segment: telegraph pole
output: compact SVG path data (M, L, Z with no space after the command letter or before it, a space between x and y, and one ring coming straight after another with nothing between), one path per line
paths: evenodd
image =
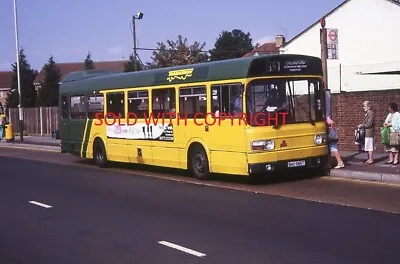
M14 0L14 16L15 32L16 52L17 61L16 59L17 73L17 79L18 87L19 101L18 106L19 110L20 130L20 141L23 142L23 130L24 132L23 123L23 115L22 102L21 89L20 76L19 57L19 49L18 32L17 13L17 9L16 0Z
M325 19L326 18L322 18L321 21L320 37L321 43L321 55L323 74L323 85L325 90L329 89L328 88L327 66L327 54L328 56L327 49L327 31L325 27L326 24Z
M136 19L141 20L143 18L143 14L142 12L138 12L136 16L132 16L133 34L134 50L133 54L134 64L134 70L137 71L137 55L136 38L136 22L135 24Z
M134 70L137 71L137 61L136 44L136 25L135 20L136 20L135 16L132 17L133 31L133 38L134 50L133 54L134 64Z

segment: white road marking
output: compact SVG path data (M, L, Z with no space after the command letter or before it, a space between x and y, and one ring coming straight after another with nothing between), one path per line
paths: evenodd
M33 204L46 208L50 208L53 206L48 205L35 201L29 201L29 203Z
M198 257L202 257L206 256L206 254L196 251L195 251L191 249L180 246L166 241L159 241L158 243L163 245L169 247L182 251L186 253L194 255Z

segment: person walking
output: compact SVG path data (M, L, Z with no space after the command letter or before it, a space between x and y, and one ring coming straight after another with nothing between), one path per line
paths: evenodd
M334 169L339 169L344 167L344 163L342 159L338 150L338 140L337 133L334 139L331 138L330 140L328 135L328 142L331 153L333 153L333 154L337 161L337 166L334 167ZM328 115L327 117L327 121L326 121L329 127L329 136L334 129L334 122ZM335 133L334 131L333 135Z
M363 104L363 108L365 112L363 123L358 126L359 128L363 128L365 131L365 142L364 146L365 150L368 154L368 159L364 163L369 165L373 164L373 153L375 145L374 143L375 125L375 114L372 109L372 105L370 101L364 101Z

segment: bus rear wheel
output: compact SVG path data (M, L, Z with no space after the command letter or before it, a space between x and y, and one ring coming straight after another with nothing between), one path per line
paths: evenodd
M209 166L208 159L206 153L203 148L197 147L196 147L191 151L190 156L190 169L191 171L197 179L204 180L208 180L210 177Z
M103 168L107 167L108 161L107 162L107 157L104 145L102 141L100 140L96 140L94 144L94 150L93 152L94 160L97 166Z

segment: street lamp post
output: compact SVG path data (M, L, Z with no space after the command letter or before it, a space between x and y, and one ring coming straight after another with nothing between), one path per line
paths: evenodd
M20 129L20 141L23 142L23 130L24 132L23 123L23 112L22 105L21 90L20 77L19 58L19 51L18 32L17 13L17 7L16 0L13 0L14 4L14 15L15 33L16 49L16 53L17 61L16 59L17 70L17 74L18 92L19 98L18 102L19 114L20 125L19 123Z
M138 12L137 15L132 17L133 30L134 54L133 52L134 66L134 70L137 71L137 56L136 39L136 22L135 24L136 19L141 20L143 18L143 14L142 12Z

